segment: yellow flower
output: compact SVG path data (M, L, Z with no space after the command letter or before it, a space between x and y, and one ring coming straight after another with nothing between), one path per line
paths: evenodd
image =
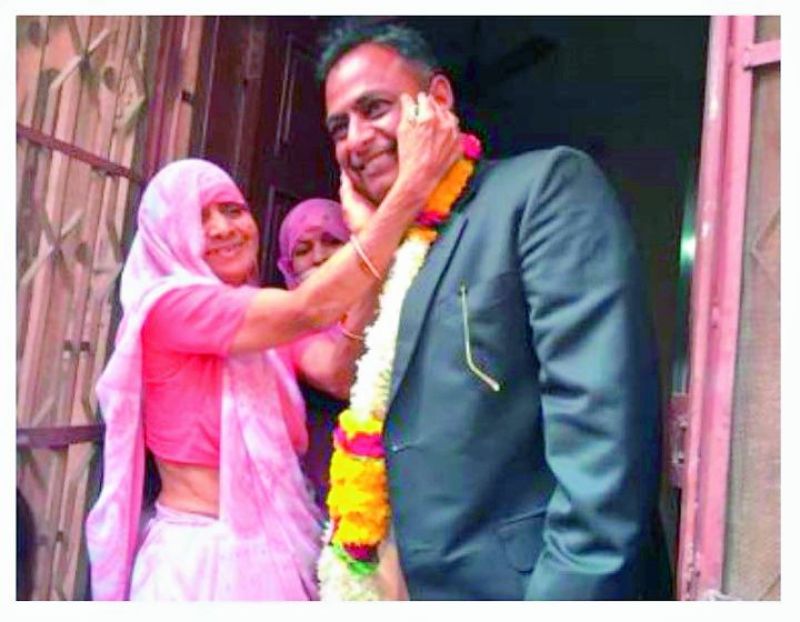
M359 490L376 488L380 489L385 488L386 480L385 462L379 458L359 457L350 455L337 447L332 454L330 476L332 494L346 494L348 490L340 490L335 487L340 484L347 486L357 486Z
M351 543L375 545L385 537L388 527L389 508L385 464L381 459L352 456L336 447L333 454L331 465L331 486L327 501L331 518L339 522L332 541L342 544Z
M407 235L409 239L416 239L432 244L437 237L438 233L433 229L415 226L409 230Z
M389 519L388 509L376 508L367 513L352 513L340 517L336 531L331 542L341 545L350 544L376 546L384 539L388 531Z
M339 417L339 425L346 434L349 440L357 433L374 434L381 434L384 423L370 415L366 416L358 416L353 410L348 408L341 413Z

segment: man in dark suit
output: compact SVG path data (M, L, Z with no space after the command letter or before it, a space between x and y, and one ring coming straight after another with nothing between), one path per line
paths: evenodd
M624 599L668 596L668 575L656 562L655 530L661 442L657 364L640 265L628 219L604 177L588 156L567 147L525 153L504 161L481 161L403 302L384 436L393 527L411 599ZM396 130L401 115L400 95L424 92L442 106L453 107L453 89L420 36L415 31L384 24L360 28L344 28L330 35L319 66L325 92L327 122L339 165L361 197L377 206L398 175Z

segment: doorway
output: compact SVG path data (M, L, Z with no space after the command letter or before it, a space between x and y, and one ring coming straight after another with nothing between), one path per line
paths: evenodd
M505 17L451 16L402 18L403 22L423 32L453 81L462 126L480 135L488 158L505 157L528 150L565 144L588 152L604 170L630 212L649 282L649 295L659 349L665 435L663 488L661 511L674 569L681 494L670 476L673 447L668 446L670 395L686 391L689 280L692 270L691 248L681 242L693 239L693 217L700 142L709 22L707 17ZM195 152L230 169L253 205L262 231L262 283L283 284L276 268L278 225L294 203L310 196L336 197L337 175L323 124L322 90L312 79L317 37L335 18L287 17L218 17L205 20L203 64L208 72L200 96L206 98L205 112L195 130Z

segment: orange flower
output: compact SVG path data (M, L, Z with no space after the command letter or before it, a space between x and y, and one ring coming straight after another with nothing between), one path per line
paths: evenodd
M463 190L467 182L474 171L475 165L472 161L465 158L462 158L454 164L429 198L425 210L442 215L447 215Z

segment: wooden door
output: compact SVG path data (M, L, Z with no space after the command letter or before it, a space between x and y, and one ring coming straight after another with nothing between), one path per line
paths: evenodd
M283 281L277 268L279 226L286 213L298 201L315 196L334 197L337 186L331 148L324 128L322 91L314 79L316 43L324 21L307 17L218 17L207 19L205 39L208 43L201 62L207 69L207 81L201 97L206 98L206 114L195 129L197 152L227 169L241 186L256 216L261 233L260 267L262 284L282 285Z

